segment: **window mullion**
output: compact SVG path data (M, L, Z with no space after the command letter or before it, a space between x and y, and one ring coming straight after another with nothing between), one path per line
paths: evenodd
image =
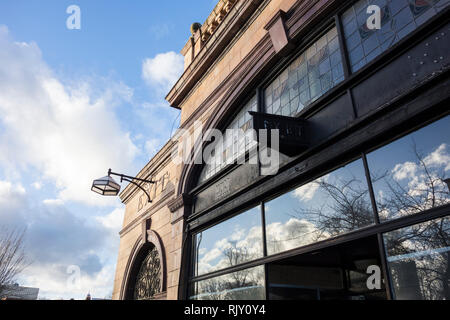
M342 23L340 18L339 15L335 15L335 23L338 33L339 41L341 56L342 61L344 70L344 77L346 81L349 77L350 77L351 73L349 61L349 57L344 35L343 30Z

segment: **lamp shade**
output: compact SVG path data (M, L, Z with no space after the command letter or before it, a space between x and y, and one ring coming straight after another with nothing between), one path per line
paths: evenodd
M95 180L94 181L91 189L92 191L105 196L116 196L119 194L121 187L112 177L108 176Z

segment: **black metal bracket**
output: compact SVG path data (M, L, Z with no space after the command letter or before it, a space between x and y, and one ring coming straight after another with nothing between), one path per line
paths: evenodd
M120 177L121 179L121 183L124 181L128 182L138 187L139 188L147 195L148 199L148 203L152 203L152 201L150 196L146 190L139 184L133 181L133 180L137 180L142 182L152 184L153 184L157 183L151 180L140 179L140 178L128 176L123 174L114 173L111 169L109 169L108 174L108 176L114 175Z

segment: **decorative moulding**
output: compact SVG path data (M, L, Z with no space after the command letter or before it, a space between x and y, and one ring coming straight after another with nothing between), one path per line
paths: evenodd
M168 207L171 212L172 213L176 212L179 209L185 206L188 206L192 204L192 201L191 196L190 196L186 194L181 194L176 198L172 200L168 203Z

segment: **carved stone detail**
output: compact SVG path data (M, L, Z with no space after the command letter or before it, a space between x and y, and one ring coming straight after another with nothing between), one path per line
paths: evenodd
M206 42L214 33L220 25L224 20L233 7L239 0L221 0L216 6L214 10L208 18L200 30L201 34L201 38L202 42Z
M169 210L173 213L184 206L190 205L192 204L192 200L190 196L186 194L181 194L176 198L170 201L169 200L168 206Z

